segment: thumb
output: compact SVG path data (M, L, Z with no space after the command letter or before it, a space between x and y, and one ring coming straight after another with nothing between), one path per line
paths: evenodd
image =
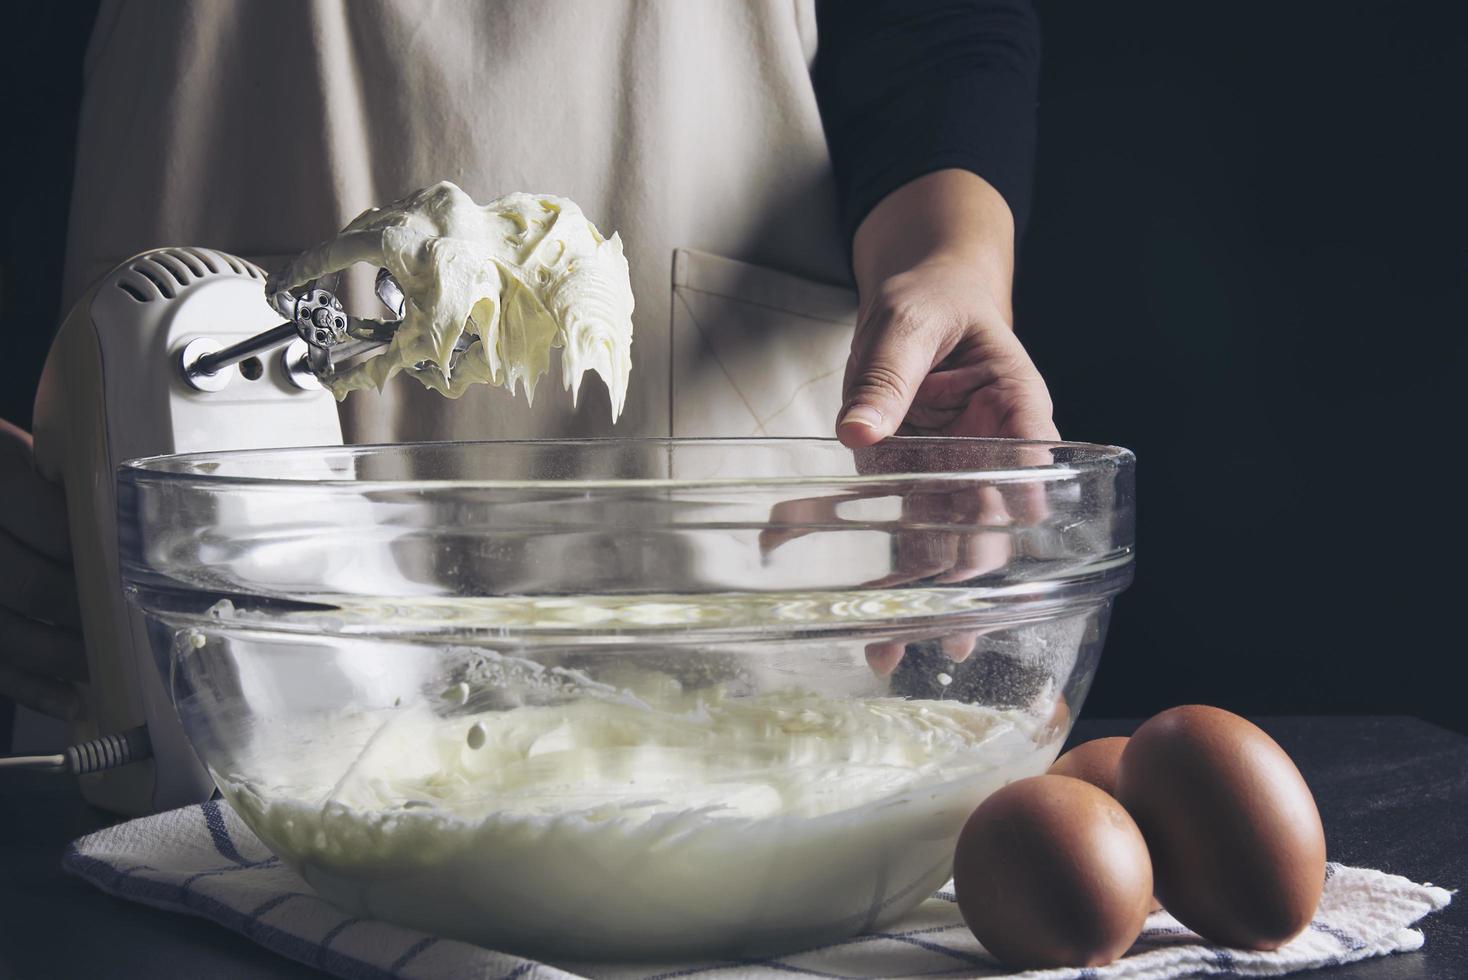
M876 332L874 339L854 355L845 386L843 405L837 424L837 436L849 449L872 445L893 434L905 419L917 390L933 365L936 338L924 336L925 331L909 330L891 324Z

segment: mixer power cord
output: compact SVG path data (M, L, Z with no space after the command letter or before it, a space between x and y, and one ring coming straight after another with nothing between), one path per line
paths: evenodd
M20 769L83 775L117 767L150 758L152 754L151 745L145 725L124 732L106 735L73 745L54 755L20 756L0 757L0 772L11 769Z

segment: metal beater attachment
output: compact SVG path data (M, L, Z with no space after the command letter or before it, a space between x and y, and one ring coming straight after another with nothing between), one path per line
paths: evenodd
M186 379L197 388L209 389L217 386L209 381L230 366L289 343L284 361L291 378L304 387L313 387L374 354L389 343L401 323L405 304L404 293L386 268L380 268L375 281L375 294L393 316L390 320L371 320L348 315L335 294L336 278L315 281L298 293L281 293L269 298L270 306L290 321L222 349L200 352L192 344L184 350L180 363Z

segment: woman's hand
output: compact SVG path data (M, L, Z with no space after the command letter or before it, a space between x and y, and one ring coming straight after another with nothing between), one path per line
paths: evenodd
M895 433L1058 440L1047 386L1012 330L1011 296L1014 246L1013 216L1001 196L985 181L968 171L944 170L911 181L881 200L858 228L852 249L861 305L846 371L836 434L851 449L872 445ZM971 532L916 532L899 535L890 582L962 583L1005 567L1012 551L1007 528L1041 518L1044 508L1022 484L1011 501L996 487L967 488L944 496L909 494L903 498L903 517L917 526L968 524ZM867 659L877 675L892 675L917 636L901 636L867 645ZM979 632L967 631L932 639L951 662L963 663L973 651ZM1047 457L1047 449L1019 449Z
M1014 244L1013 218L1005 201L988 183L968 171L944 170L911 181L883 199L864 220L855 235L853 257L861 305L845 377L843 404L836 428L839 439L850 448L870 445L894 433L1057 439L1050 398L1043 379L1012 330L1010 301Z
M0 419L0 538L0 695L49 715L67 719L76 717L80 704L73 682L86 679L86 658L81 638L75 583L72 575L65 500L60 488L40 475L34 465L31 434Z

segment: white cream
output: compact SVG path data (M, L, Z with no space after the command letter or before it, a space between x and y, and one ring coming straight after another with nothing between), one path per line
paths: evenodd
M837 938L893 920L947 880L956 832L978 801L1007 781L1044 771L1059 745L1036 712L996 710L949 701L832 698L798 691L725 698L716 687L684 694L671 677L630 690L593 684L577 699L456 715L455 687L444 692L441 706L369 712L342 721L339 760L322 765L321 744L311 746L311 772L273 764L267 772L220 774L230 801L262 838L329 899L358 912L496 947L556 956L661 956L762 951ZM574 683L575 672L563 672L556 684Z
M560 348L562 383L575 399L582 376L591 369L608 385L614 420L624 405L631 365L633 295L620 237L604 238L573 201L561 197L515 193L480 206L453 183L442 182L392 204L363 212L337 236L302 254L268 286L273 291L291 288L362 262L387 267L407 296L403 320L385 351L328 381L338 399L357 388L381 386L402 371L434 390L456 398L475 382L523 390L531 402L538 381L550 368L550 350ZM462 338L468 349L454 353Z

